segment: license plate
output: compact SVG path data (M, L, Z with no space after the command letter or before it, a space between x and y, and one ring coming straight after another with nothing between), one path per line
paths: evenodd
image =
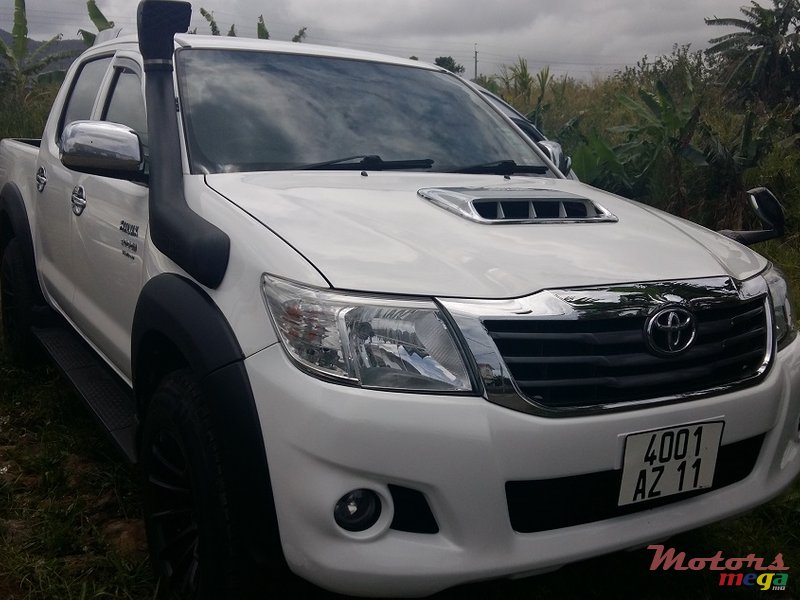
M700 423L630 435L626 436L622 478L618 506L627 505L709 487L713 484L716 461L724 424L720 421Z

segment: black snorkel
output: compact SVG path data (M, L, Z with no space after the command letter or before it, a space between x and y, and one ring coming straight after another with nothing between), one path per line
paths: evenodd
M180 141L173 78L174 35L188 30L191 17L191 3L169 0L144 0L139 4L137 18L139 45L144 64L147 125L150 132L149 217L150 235L156 247L201 284L210 288L218 288L225 274L229 260L230 240L228 235L193 211L185 201Z

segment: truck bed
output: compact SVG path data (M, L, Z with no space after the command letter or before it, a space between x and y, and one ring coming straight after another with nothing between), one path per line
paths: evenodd
M20 190L22 197L26 199L26 203L35 196L35 173L41 139L25 138L5 138L0 141L0 191L8 183L13 182Z

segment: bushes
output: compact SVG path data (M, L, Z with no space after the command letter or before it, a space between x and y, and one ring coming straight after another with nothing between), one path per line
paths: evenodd
M5 90L0 97L0 139L7 137L30 137L37 138L41 137L49 112L58 89L57 85L51 84L43 85L39 84L21 98Z

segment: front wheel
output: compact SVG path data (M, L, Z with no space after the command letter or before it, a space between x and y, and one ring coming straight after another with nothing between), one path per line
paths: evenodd
M234 542L216 436L199 386L189 371L180 371L168 375L159 386L149 405L142 432L140 460L144 478L144 510L151 560L158 579L159 597L166 598L216 599L239 597L233 547Z

